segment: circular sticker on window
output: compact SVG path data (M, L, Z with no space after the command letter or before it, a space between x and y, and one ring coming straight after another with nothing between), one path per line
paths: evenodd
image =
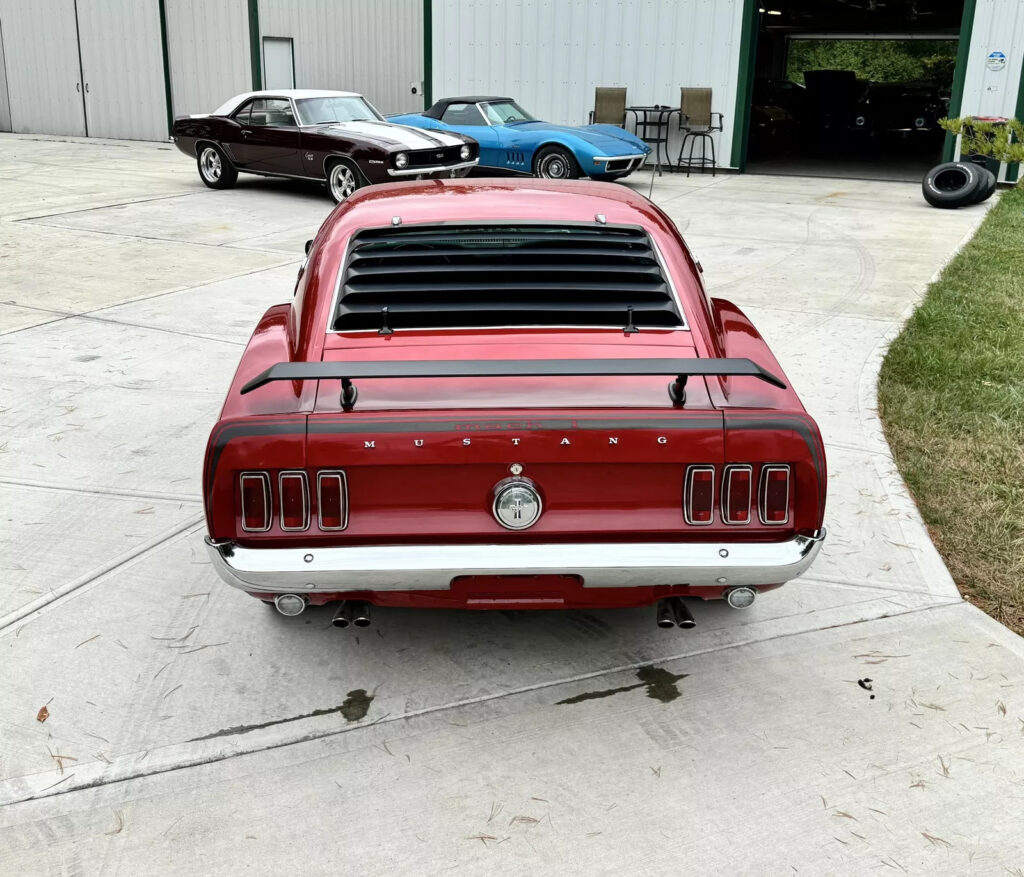
M1005 68L1007 61L1005 53L998 51L994 51L989 53L986 59L986 65L990 71L1001 71Z

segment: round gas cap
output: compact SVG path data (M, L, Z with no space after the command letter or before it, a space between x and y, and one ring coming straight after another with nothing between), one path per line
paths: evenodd
M508 479L496 486L493 512L496 519L503 527L514 530L526 529L531 526L539 519L542 509L542 503L539 493L529 481Z

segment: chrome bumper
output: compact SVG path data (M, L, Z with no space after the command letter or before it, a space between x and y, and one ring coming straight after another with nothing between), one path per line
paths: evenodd
M387 172L391 176L415 176L436 173L445 173L457 171L464 169L469 169L477 165L479 160L478 157L470 160L451 165L443 165L426 167L408 168L402 169L388 168Z
M232 542L205 541L215 569L226 583L250 592L270 593L362 591L448 590L453 577L468 575L527 575L564 574L581 576L587 588L615 588L675 584L710 587L779 584L799 576L812 564L827 534L823 528L813 537L798 536L781 543L608 543L319 547L274 549L244 548Z

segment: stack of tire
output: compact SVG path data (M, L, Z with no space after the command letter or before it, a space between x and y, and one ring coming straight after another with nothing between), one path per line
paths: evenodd
M968 161L941 163L931 169L925 176L922 182L922 189L925 200L934 208L953 209L980 203L988 199L996 190L996 177L988 168L981 164Z

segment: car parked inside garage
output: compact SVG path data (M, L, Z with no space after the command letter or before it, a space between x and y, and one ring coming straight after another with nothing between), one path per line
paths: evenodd
M674 225L656 206L630 190L587 182L450 181L397 184L356 194L327 219L312 242L291 301L267 310L245 351L206 450L204 489L209 555L221 578L291 615L312 604L338 603L335 624L369 623L369 605L482 609L659 606L659 625L689 621L681 596L724 599L737 608L808 569L824 540L825 460L821 436L762 338L736 305L706 296L700 272Z
M284 90L252 92L234 97L209 114L177 117L171 135L181 152L196 158L201 181L211 188L223 189L234 186L239 172L324 181L333 200L341 202L364 184L399 180L462 176L478 163L478 146L472 138L455 132L430 132L389 122L360 94L338 91Z

